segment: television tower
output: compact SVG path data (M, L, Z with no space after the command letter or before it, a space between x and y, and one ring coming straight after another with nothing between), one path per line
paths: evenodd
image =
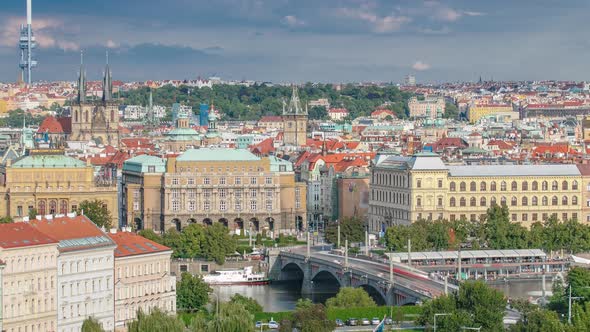
M32 78L31 72L37 65L37 61L33 59L32 52L33 49L36 48L36 43L35 38L33 34L32 27L32 0L26 0L27 22L26 26L21 25L20 37L19 42L19 47L21 52L21 56L19 66L21 69L21 78L24 82L26 77L27 86L31 86Z

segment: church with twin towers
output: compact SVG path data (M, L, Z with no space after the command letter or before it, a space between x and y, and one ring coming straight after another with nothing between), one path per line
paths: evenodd
M106 63L103 80L102 97L98 100L93 100L87 99L86 92L86 75L83 61L81 61L80 70L78 80L78 92L76 100L72 103L71 114L71 134L70 139L77 141L93 141L97 144L110 145L115 147L119 146L119 128L118 103L113 99L112 92L113 88L112 83L112 74L109 66L107 53Z

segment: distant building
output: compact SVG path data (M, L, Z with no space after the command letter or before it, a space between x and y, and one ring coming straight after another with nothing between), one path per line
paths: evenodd
M471 104L468 109L468 119L470 123L475 123L481 119L485 117L493 117L498 122L510 122L515 119L519 119L519 113L514 111L513 107L511 105L503 104L485 104L477 105Z
M5 262L5 268L1 270L3 282L2 293L2 324L3 331L11 332L26 331L57 331L57 301L58 293L56 289L57 277L58 241L48 236L26 223L18 223L0 224L0 261Z
M307 108L303 109L299 98L297 88L293 86L292 96L288 106L283 101L283 113L282 117L283 119L284 137L283 141L285 145L299 147L305 145L307 138L307 125L308 115Z
M138 229L150 229L161 231L174 227L179 230L191 223L210 224L219 222L228 227L231 232L241 234L250 229L256 233L265 230L276 236L280 233L288 233L293 234L304 229L306 192L304 183L296 182L292 163L272 156L261 158L246 150L201 148L186 151L177 157L171 157L167 159L143 155L128 159L123 166L123 200L122 207L126 224L133 225Z
M321 99L313 100L309 101L308 103L309 107L324 107L326 110L330 108L330 104L328 99L326 98L319 98Z
M205 103L201 103L199 107L199 126L207 126L208 124L209 105Z
M445 102L443 97L434 96L432 97L426 96L424 100L420 100L416 97L412 97L408 102L409 114L410 117L419 118L433 119L440 118L444 115L445 109Z
M328 110L328 115L330 119L336 121L340 121L349 116L349 112L347 109L341 108L332 108Z
M113 230L108 235L117 246L115 250L114 273L115 301L114 305L115 321L115 331L127 331L127 325L137 317L137 311L141 310L146 313L154 308L158 308L163 311L172 314L176 314L176 277L170 274L170 260L173 251L169 248L130 232Z
M280 131L284 130L283 124L283 118L280 116L263 116L258 122L258 127L263 128L267 131Z
M411 75L407 75L406 77L405 75L404 84L406 86L415 86L416 84L416 80L415 76Z

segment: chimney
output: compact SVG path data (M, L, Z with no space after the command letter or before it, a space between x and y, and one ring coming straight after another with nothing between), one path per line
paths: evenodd
M76 215L77 215L75 211L73 212L71 212L67 214L67 217L72 218L76 217Z
M110 230L110 234L116 234L117 233L117 229L115 228L111 228Z
M36 220L40 220L38 221L42 220L42 216L40 215L36 215Z

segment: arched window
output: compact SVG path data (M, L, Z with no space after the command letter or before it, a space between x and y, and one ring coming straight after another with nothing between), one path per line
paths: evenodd
M547 206L548 204L548 198L545 196L543 196L542 200L542 204L543 206Z
M506 197L502 196L501 199L501 206L506 206L507 202Z
M474 191L478 190L476 188L476 184L473 180L470 184L470 191L474 192Z
M115 112L116 111L112 110L110 112L110 121L113 122L115 121Z
M553 206L557 206L558 204L558 200L557 196L553 196L552 199L552 204Z
M492 181L490 185L490 190L492 191L496 191L496 182L494 181Z
M501 189L499 190L503 191L506 191L507 189L507 185L505 181L502 181L501 184Z
M486 182L482 181L480 184L480 191L486 191Z
M564 180L562 183L562 190L568 190L568 182Z
M572 205L576 205L578 204L578 200L577 196L573 196L572 199Z
M466 184L465 182L461 182L460 185L460 191L466 191Z
M451 191L456 191L456 186L455 182L450 182L449 189Z
M419 207L423 206L422 205L422 200L420 196L418 196L416 200L416 205Z
M532 189L533 191L538 190L538 183L537 181L533 181L532 185Z
M461 207L465 207L466 205L466 199L463 197L461 197L460 200L460 205Z
M480 206L486 206L486 199L485 197L481 197L480 202Z
M548 183L547 181L543 181L542 184L542 190L544 191L548 190Z
M528 204L528 199L526 196L522 198L522 206L527 206Z
M490 201L490 205L492 206L496 204L497 204L496 198L495 197L491 197Z
M531 202L533 206L537 206L538 204L538 198L535 196L533 196Z
M527 191L528 189L528 182L524 181L522 184L522 191Z
M85 110L85 122L88 123L88 115L89 115L87 110L86 112Z
M475 197L471 197L470 202L470 206L474 207L477 206L477 202Z
M65 200L61 200L60 203L60 214L67 214L69 212L68 209L68 202Z
M512 191L516 191L518 190L518 186L516 181L513 181L511 184L511 189Z
M578 190L578 182L574 180L572 183L572 190Z
M517 198L513 196L511 199L511 206L516 206L517 204Z
M46 202L44 200L40 200L38 204L38 213L41 215L45 215L46 213Z
M456 199L453 197L451 197L450 200L450 205L451 207L455 207L456 205Z
M558 183L557 181L553 181L552 184L552 190L556 191L557 189L558 191Z
M78 122L78 110L76 110L74 114L74 122Z
M53 200L52 199L49 203L49 214L56 214L57 212L57 201Z
M567 196L563 196L562 199L562 205L568 205L568 198Z

